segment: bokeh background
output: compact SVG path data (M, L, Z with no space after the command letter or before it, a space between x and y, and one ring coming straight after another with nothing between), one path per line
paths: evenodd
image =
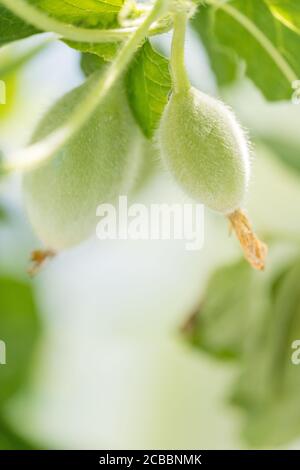
M200 252L186 252L183 242L167 241L143 242L90 240L56 258L32 281L26 274L30 252L40 246L27 221L22 201L20 175L1 182L0 192L1 216L0 225L0 339L7 338L7 363L0 368L0 410L0 448L168 449L242 449L251 446L300 448L296 430L291 436L255 442L244 439L245 413L241 407L234 407L228 400L239 366L233 361L218 360L208 353L192 346L180 329L199 304L210 277L217 267L239 261L241 254L237 241L228 235L228 224L223 218L209 211L205 211L205 244ZM186 60L192 82L203 91L220 96L234 108L239 119L253 141L252 179L246 207L258 233L275 241L270 253L271 267L274 252L281 263L297 257L300 244L300 167L296 156L300 149L299 132L300 107L291 103L269 104L247 79L241 78L229 88L218 91L205 54L193 32L189 30ZM39 118L54 101L84 79L80 66L80 55L63 44L51 43L25 63L9 71L5 78L8 88L8 103L0 108L0 148L4 153L27 143ZM187 198L167 175L161 165L134 198L141 203L162 202L186 202ZM40 36L3 48L0 53L0 62L20 52L20 48L39 44ZM167 33L154 44L168 55L170 38ZM284 420L272 421L274 426L292 427L288 412ZM300 366L293 366L293 374L300 376ZM238 313L241 319L245 312L241 306ZM264 436L264 418L260 425ZM268 276L268 269L258 276ZM288 341L285 352L291 349Z

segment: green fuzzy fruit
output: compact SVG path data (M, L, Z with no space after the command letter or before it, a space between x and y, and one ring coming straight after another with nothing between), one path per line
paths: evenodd
M116 86L108 95L78 133L50 160L36 169L25 174L23 182L27 212L34 229L47 248L57 251L73 246L90 236L97 227L96 209L99 204L112 201L120 194L124 194L134 182L135 174L139 166L139 149L141 137L131 113L122 87ZM84 97L97 77L97 73L82 85L66 95L55 104L41 121L33 137L33 143L44 138L67 121L74 109Z
M144 189L154 176L157 171L159 167L160 159L160 153L158 148L154 144L154 143L143 137L143 141L141 145L140 156L140 164L138 174L136 175L136 179L131 191L132 195L136 195Z
M245 195L250 175L250 160L247 140L233 113L221 102L191 87L189 91L178 93L174 93L165 109L161 122L158 135L162 156L168 167L178 182L187 193L213 210L226 214L230 213L240 207Z

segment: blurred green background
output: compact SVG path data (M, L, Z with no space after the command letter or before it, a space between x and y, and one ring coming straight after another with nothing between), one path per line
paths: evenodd
M32 282L26 274L30 252L40 245L29 225L23 208L19 176L3 181L0 191L0 339L5 340L7 348L7 365L0 365L0 448L186 449L241 449L249 447L273 448L279 446L299 449L300 425L297 398L300 382L300 367L290 365L291 341L300 338L300 315L298 254L300 245L300 142L299 131L300 107L289 103L269 104L247 79L238 79L234 85L221 91L223 99L232 106L253 142L252 180L247 202L247 209L258 232L271 243L270 258L266 273L251 274L240 260L241 254L237 241L228 235L228 225L223 218L209 211L205 211L205 244L200 252L186 252L183 242L157 241L153 242L105 241L91 240L57 257ZM79 54L62 44L54 43L6 70L4 78L8 87L8 103L0 108L0 148L5 152L24 145L28 141L37 121L54 100L83 80ZM193 84L208 93L220 95L205 55L193 31L188 31L187 64ZM184 202L188 200L161 167L136 195L136 201L147 204L154 202ZM1 49L0 59L14 58L21 51L18 43ZM204 298L209 300L204 303L203 324L195 318L181 333L182 327L193 312L198 312ZM168 54L170 35L165 35L155 44ZM206 287L215 270L225 265L224 271ZM40 37L24 41L30 48L39 44ZM228 356L240 355L246 344L246 353L238 360ZM284 281L285 300L277 284ZM241 272L230 265L241 264Z

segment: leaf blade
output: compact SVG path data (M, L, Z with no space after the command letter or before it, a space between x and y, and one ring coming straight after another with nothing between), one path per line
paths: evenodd
M8 9L1 5L0 6L0 47L8 43L25 38L32 35L37 34L39 31L34 27L28 24L21 19L16 16L12 13Z
M300 5L298 0L266 0L267 3L274 16L286 26L299 34L300 34Z
M136 119L146 137L151 138L155 131L165 106L167 102L169 93L171 89L171 79L169 69L169 61L163 56L153 49L149 41L146 41L137 53L127 73L125 81L130 105Z
M235 53L232 49L228 49L222 46L216 39L212 29L211 24L213 21L213 10L206 5L203 5L196 13L192 19L191 23L194 30L195 30L206 50L211 67L216 77L219 87L225 86L234 82L237 77L238 60Z
M1 405L18 391L27 378L31 361L40 331L40 327L39 318L32 290L29 284L9 277L0 276L0 328L2 352L5 351L5 359L7 364L0 367L0 403Z
M219 44L235 52L246 65L246 74L262 92L266 99L271 101L290 100L294 94L293 86L300 75L300 64L298 59L300 52L300 40L299 35L292 31L275 18L265 1L257 0L235 0L231 2L221 3L214 0L207 0L214 13L210 26Z

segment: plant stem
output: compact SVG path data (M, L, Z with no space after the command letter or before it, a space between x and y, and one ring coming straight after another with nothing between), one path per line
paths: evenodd
M105 97L113 85L123 72L141 43L147 35L149 28L154 21L164 13L168 4L168 0L157 0L142 24L124 45L118 54L115 60L106 70L95 84L82 103L76 107L70 120L64 125L44 139L30 146L15 153L5 162L0 166L0 174L5 175L18 170L30 170L43 163L50 158L76 134L89 118Z
M184 49L186 29L187 19L187 15L183 10L174 14L174 29L172 42L171 57L171 71L174 90L177 93L184 92L190 88L190 84L188 76L186 71L184 57Z
M46 14L45 12L34 6L29 4L26 0L0 0L0 2L8 8L8 9L28 23L45 32L54 32L64 39L81 42L103 43L108 42L123 41L129 37L133 33L137 30L137 26L128 26L123 28L105 29L98 29L84 28L70 24L65 23L57 19ZM154 25L153 30L149 34L157 34L157 31L161 33L162 25ZM171 29L167 23L165 30Z

